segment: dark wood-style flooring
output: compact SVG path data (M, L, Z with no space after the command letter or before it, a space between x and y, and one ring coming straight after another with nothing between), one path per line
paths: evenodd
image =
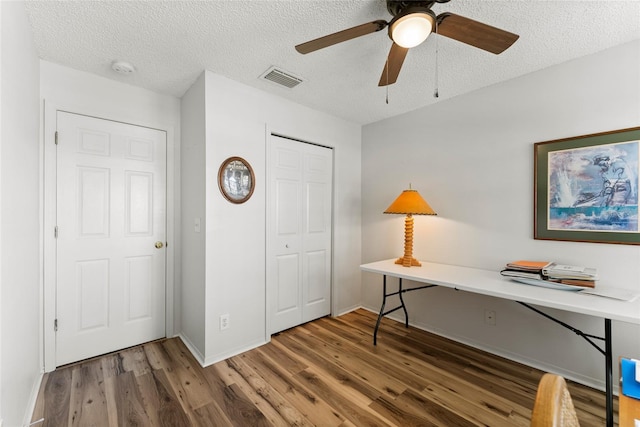
M402 426L440 426L455 427L478 426L528 426L538 382L543 372L416 329L385 318L376 347L372 346L372 332L376 316L364 309L336 318L323 318L281 333L268 344L205 368L201 367L178 338L157 341L58 369L44 376L32 421L45 420L38 425L51 426ZM604 426L604 396L602 392L568 382L582 427Z

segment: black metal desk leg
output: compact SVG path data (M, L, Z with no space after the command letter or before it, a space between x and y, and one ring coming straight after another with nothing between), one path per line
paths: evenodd
M606 378L606 427L614 427L613 402L613 370L612 366L613 362L611 328L611 319L605 319L605 360L606 368L605 366Z
M373 345L377 345L377 333L379 329L382 317L401 309L404 311L405 317L405 327L409 328L408 316L408 312L402 296L404 292L414 291L427 288L435 287L437 285L428 285L407 289L402 289L402 278L398 278L399 282L398 289L396 292L387 293L387 276L386 273L383 277L383 299L374 330L373 337ZM385 312L386 301L387 297L394 296L399 295L400 304L386 311Z
M398 293L401 304L401 306L404 312L405 316L405 327L407 328L409 327L408 320L408 314L402 295L403 292L402 287L402 278L399 278L399 288Z
M373 337L373 346L377 345L377 334L381 320L384 314L384 310L386 302L387 291L386 282L386 275L383 275L383 296L382 303L376 323L374 330Z

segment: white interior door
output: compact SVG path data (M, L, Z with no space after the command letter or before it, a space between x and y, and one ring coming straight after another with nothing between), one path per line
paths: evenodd
M331 309L332 216L333 154L331 149L271 135L270 146L268 221L267 276L267 308L269 333L274 333L329 314Z
M57 238L56 317L57 321L56 344L56 366L102 354L165 336L166 144L166 135L162 131L58 111L57 116Z

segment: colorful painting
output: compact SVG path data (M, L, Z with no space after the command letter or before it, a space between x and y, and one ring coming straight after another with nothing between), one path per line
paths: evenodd
M612 144L557 151L549 153L548 160L549 187L548 196L548 228L552 230L579 230L629 232L638 232L638 141Z
M632 128L543 142L534 144L534 239L560 240L640 245L639 211L640 137L640 127Z

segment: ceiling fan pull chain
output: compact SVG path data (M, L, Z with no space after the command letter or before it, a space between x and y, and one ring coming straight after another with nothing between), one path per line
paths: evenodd
M387 82L386 86L385 84L386 90L386 103L388 106L389 102L389 93L388 74L388 66L389 68L388 59L387 62L385 64L385 70Z
M436 36L435 45L435 87L433 95L435 99L439 97L438 86L438 55L439 51L438 46L438 21L436 18L435 25L435 33L437 37Z

